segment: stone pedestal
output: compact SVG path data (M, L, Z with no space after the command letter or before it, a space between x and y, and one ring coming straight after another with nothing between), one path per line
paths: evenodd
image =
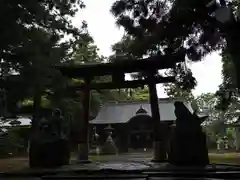
M186 133L180 132L182 133L176 133L175 131L175 134L170 161L173 164L177 166L194 166L203 167L209 164L208 153L208 152L206 144L206 137L204 133L203 132L193 133L192 134Z
M110 154L108 155L113 154L117 154L117 149L113 140L109 138L103 145L101 149L101 152L99 153L104 154Z
M164 144L160 141L156 141L154 142L153 143L153 160L151 161L156 162L165 162L166 160L166 151L164 147Z
M32 141L30 144L30 153L29 151L30 159L30 163L29 163L31 168L55 168L64 165L68 165L70 160L70 149L68 143L68 141L63 139L55 139L57 140L45 141L46 142L40 141Z
M83 163L88 163L92 162L88 159L88 151L89 147L88 149L88 144L84 143L80 143L78 146L78 159L77 163L81 164L81 163L85 164Z

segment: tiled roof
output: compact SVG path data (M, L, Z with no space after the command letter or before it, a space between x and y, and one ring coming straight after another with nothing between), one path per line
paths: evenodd
M103 105L98 114L94 120L90 121L91 124L110 124L123 123L127 123L132 117L136 115L136 113L141 107L147 111L147 114L151 116L151 110L149 102L144 100L142 101L135 101L115 102L107 103ZM182 101L179 99L173 99L168 98L164 99L159 99L159 109L161 121L171 121L176 120L176 118L174 112L175 109L174 104L175 101ZM192 113L193 111L190 103L184 102L184 103L188 108Z

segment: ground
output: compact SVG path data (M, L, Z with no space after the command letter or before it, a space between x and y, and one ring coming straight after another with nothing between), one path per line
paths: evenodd
M132 154L118 155L96 156L90 156L91 161L99 161L104 162L108 161L117 162L127 162L142 161L146 161L151 159L152 155L149 153L130 153ZM28 161L27 157L23 157L21 158L16 158L0 159L0 171L6 171L17 170L28 167ZM223 164L233 164L240 165L240 153L226 153L222 154L214 153L210 153L209 155L211 164L212 163ZM74 161L75 157L71 159Z
M224 153L222 154L218 153L220 154L216 153L209 153L210 161L211 163L224 164L231 164L240 165L240 153Z

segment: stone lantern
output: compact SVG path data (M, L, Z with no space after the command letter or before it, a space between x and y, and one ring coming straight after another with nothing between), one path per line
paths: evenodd
M112 135L114 129L110 126L112 125L109 125L105 128L104 128L106 135L107 133L107 137L106 141L111 142L113 142Z
M112 125L108 125L105 129L104 127L105 133L106 131L107 136L106 140L101 150L102 153L105 154L115 154L117 153L117 149L114 141L112 137L112 133L114 129L110 126Z

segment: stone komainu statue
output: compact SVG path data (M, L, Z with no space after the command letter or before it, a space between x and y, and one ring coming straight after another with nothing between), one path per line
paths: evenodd
M209 164L208 152L206 142L206 138L205 134L202 130L201 124L203 121L203 119L199 117L194 113L192 114L182 102L175 102L176 127L173 131L170 148L169 156L169 160L173 165L182 166L205 166Z
M64 165L69 164L70 154L69 144L68 139L63 136L62 135L62 125L61 127L62 122L61 111L59 110L55 110L50 120L44 118L40 120L39 127L39 131L38 135L31 143L32 149L31 151L33 160L30 165L31 167L52 168Z

